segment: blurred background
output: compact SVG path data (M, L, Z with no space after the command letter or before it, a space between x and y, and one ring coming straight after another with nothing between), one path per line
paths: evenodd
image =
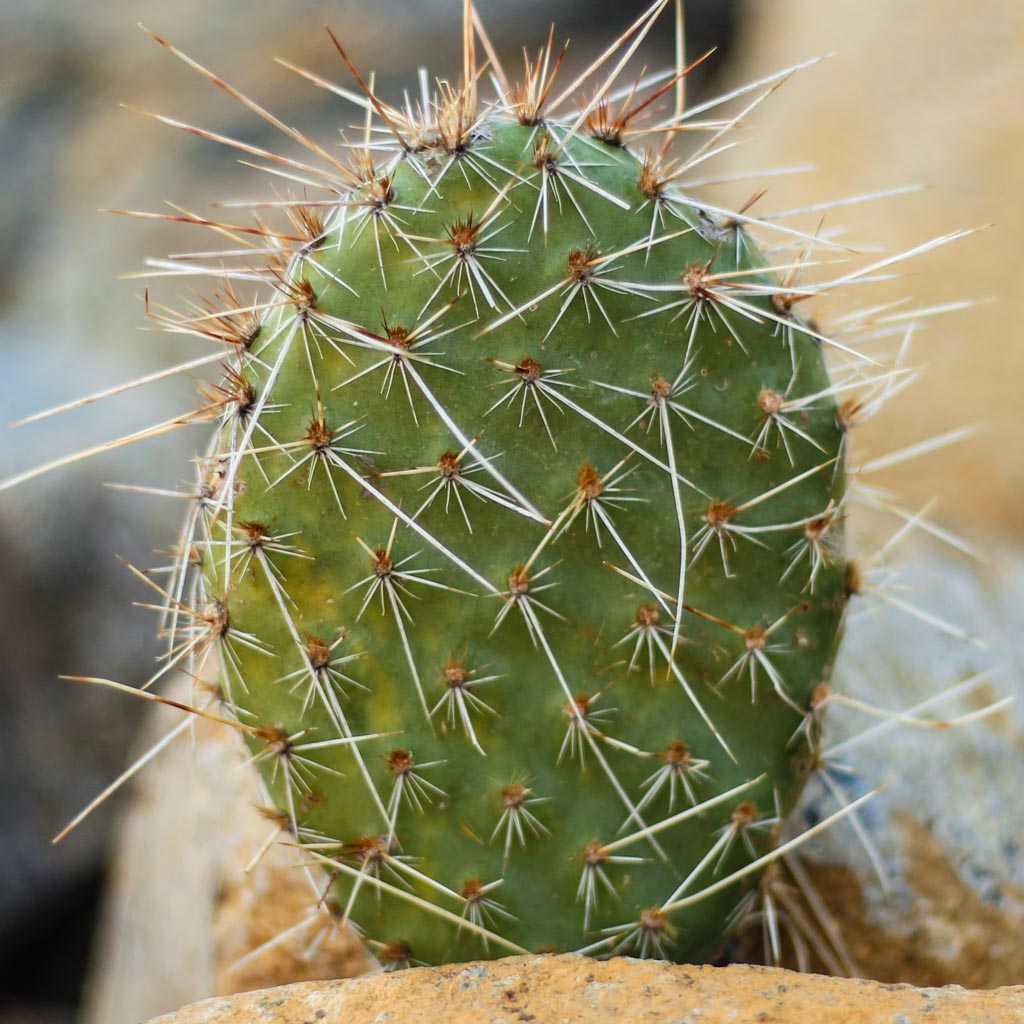
M327 140L352 117L338 100L271 62L278 54L341 82L345 72L320 25L330 23L361 67L378 69L378 91L393 96L419 64L454 75L459 65L458 0L275 0L75 0L0 1L0 420L5 423L189 357L193 349L144 328L143 281L122 279L149 257L193 246L193 235L163 224L100 214L102 206L157 211L167 199L206 215L211 199L266 196L267 184L222 149L123 109L120 104L167 114L271 149L280 144L273 130L170 57L135 27L139 20L271 108L288 123ZM742 147L720 159L716 171L815 165L816 170L773 178L755 214L910 184L926 190L840 211L851 244L893 252L960 227L995 226L907 266L903 280L872 285L872 302L912 292L919 307L972 299L976 307L935 320L911 360L930 371L898 409L856 439L871 456L965 424L981 423L982 433L954 449L896 468L883 482L897 486L913 509L937 495L939 519L989 551L1000 568L1013 564L1023 538L1024 456L1020 416L1024 350L1017 314L1024 214L1017 190L1024 179L1024 9L1014 0L988 2L983 19L959 0L830 0L686 0L688 51L719 50L691 82L692 101L813 56L832 55L788 82L741 132ZM109 802L58 848L49 838L124 766L140 725L132 703L56 680L59 673L91 673L134 682L148 677L156 650L154 615L131 604L147 598L114 554L146 566L172 543L182 508L143 495L119 493L102 484L189 485L189 459L206 443L201 429L176 433L60 470L0 496L0 714L7 723L0 781L0 1024L64 1024L75 1020L121 796ZM0 479L180 413L192 402L190 381L179 379L0 435ZM479 0L479 9L508 68L517 68L521 42L541 43L553 18L577 66L637 16L646 3L581 0ZM649 67L672 60L672 32L667 20L643 51ZM750 181L718 189L714 202L739 207L756 187ZM160 281L153 294L170 304L186 288Z

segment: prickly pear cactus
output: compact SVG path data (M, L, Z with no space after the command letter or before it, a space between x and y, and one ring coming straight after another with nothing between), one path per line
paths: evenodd
M189 320L219 333L232 352L210 405L221 417L186 546L196 575L181 573L174 627L181 647L218 653L223 712L240 724L283 827L326 871L335 916L358 927L385 964L430 963L553 948L703 961L723 945L734 909L756 877L742 870L770 848L806 777L812 695L830 672L848 591L837 510L844 498L843 435L823 358L822 337L792 311L801 291L754 246L741 223L707 211L685 193L685 173L700 157L670 158L667 144L682 114L669 111L686 70L639 94L608 77L567 116L557 116L556 60L550 49L494 101L480 99L470 31L464 83L400 108L385 105L360 78L367 130L345 161L316 145L323 195L284 202L293 230L275 236L273 294Z
M629 82L623 69L667 3L661 0L564 89L551 39L512 85L468 1L465 5L462 85L420 80L419 99L387 104L334 40L359 88L351 91L295 69L355 104L363 127L342 132L347 151L308 139L158 37L158 41L289 137L300 152L287 156L161 116L157 119L236 148L278 177L278 198L249 227L182 214L167 218L212 228L228 247L184 256L189 272L218 277L219 292L178 314L152 301L147 310L161 328L213 342L215 353L174 369L223 362L197 410L118 444L188 423L215 423L169 585L138 572L163 597L168 649L159 671L140 689L87 677L159 701L148 688L179 667L201 682L220 672L213 694L186 708L239 730L266 785L267 814L304 853L313 902L359 930L385 967L554 949L703 961L720 950L763 867L784 851L779 830L819 762L818 729L847 599L864 588L843 547L845 431L882 401L863 359L796 311L824 287L800 283L818 238L786 232L771 260L752 240L748 218L700 203L687 181L785 73L730 95L753 98L730 120L698 121L686 105L682 43L675 72ZM839 351L843 377L830 381L824 355ZM0 489L72 460L64 458L0 485ZM704 130L688 148L677 141L689 126ZM892 259L836 280L854 281Z

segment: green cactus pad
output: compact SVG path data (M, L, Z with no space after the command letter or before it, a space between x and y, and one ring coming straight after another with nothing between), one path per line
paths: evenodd
M294 230L259 312L230 320L239 355L223 385L223 422L204 468L204 503L195 540L202 566L197 618L183 627L217 640L223 703L242 725L283 827L327 873L332 912L358 928L385 964L438 963L520 951L575 950L703 961L719 950L754 874L718 884L770 849L807 776L812 696L831 668L847 595L841 532L843 438L817 333L792 311L799 294L755 246L740 223L707 211L685 194L680 165L629 144L630 111L615 118L603 102L562 122L542 112L530 89L485 106L471 90L444 90L427 114L366 102L387 149L362 146L325 199L289 207Z

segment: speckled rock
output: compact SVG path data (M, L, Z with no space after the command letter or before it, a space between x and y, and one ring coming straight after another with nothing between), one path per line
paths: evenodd
M520 956L497 961L416 969L337 982L304 983L204 1001L151 1022L155 1024L423 1024L520 1024L594 1024L619 1021L658 1024L735 1024L755 1021L776 1024L891 1024L1017 1024L1024 1019L1024 986L972 993L957 987L930 989L794 974L778 969L736 965L724 968L698 967L622 958L599 962L568 954L556 956Z
M817 884L864 976L883 981L931 985L954 983L977 989L1024 983L1024 857L1021 853L1020 788L1024 763L1024 550L1007 542L991 565L979 566L924 546L906 551L901 561L901 580L914 587L907 595L929 613L969 630L985 647L962 643L904 615L863 608L850 620L847 644L835 687L877 707L908 708L932 699L952 685L987 670L979 685L959 698L936 702L932 715L951 718L1008 696L1014 703L998 715L950 731L897 727L840 707L832 717L834 738L856 744L832 754L831 776L851 797L887 781L892 784L863 814L862 825L883 869L885 885L854 832L842 825L823 834L807 853L821 866ZM819 778L810 789L800 812L806 824L834 811L835 798ZM857 742L871 728L869 742Z

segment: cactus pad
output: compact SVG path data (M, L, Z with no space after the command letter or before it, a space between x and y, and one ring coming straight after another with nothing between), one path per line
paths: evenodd
M544 108L554 62L549 49L519 86L486 103L470 83L399 109L366 91L367 140L336 166L325 196L286 204L293 230L277 252L273 295L216 321L236 352L218 392L222 423L203 467L203 501L190 526L197 600L178 626L218 651L222 705L242 726L282 826L326 872L324 895L338 920L355 924L384 963L443 962L527 950L578 950L702 961L722 946L735 908L754 878L730 877L770 848L806 777L813 693L830 671L847 595L841 528L843 438L817 332L792 309L801 292L756 248L742 222L705 209L684 187L693 158L669 158L663 129L633 142L638 117L676 121L630 93L583 98L584 112L561 118Z

